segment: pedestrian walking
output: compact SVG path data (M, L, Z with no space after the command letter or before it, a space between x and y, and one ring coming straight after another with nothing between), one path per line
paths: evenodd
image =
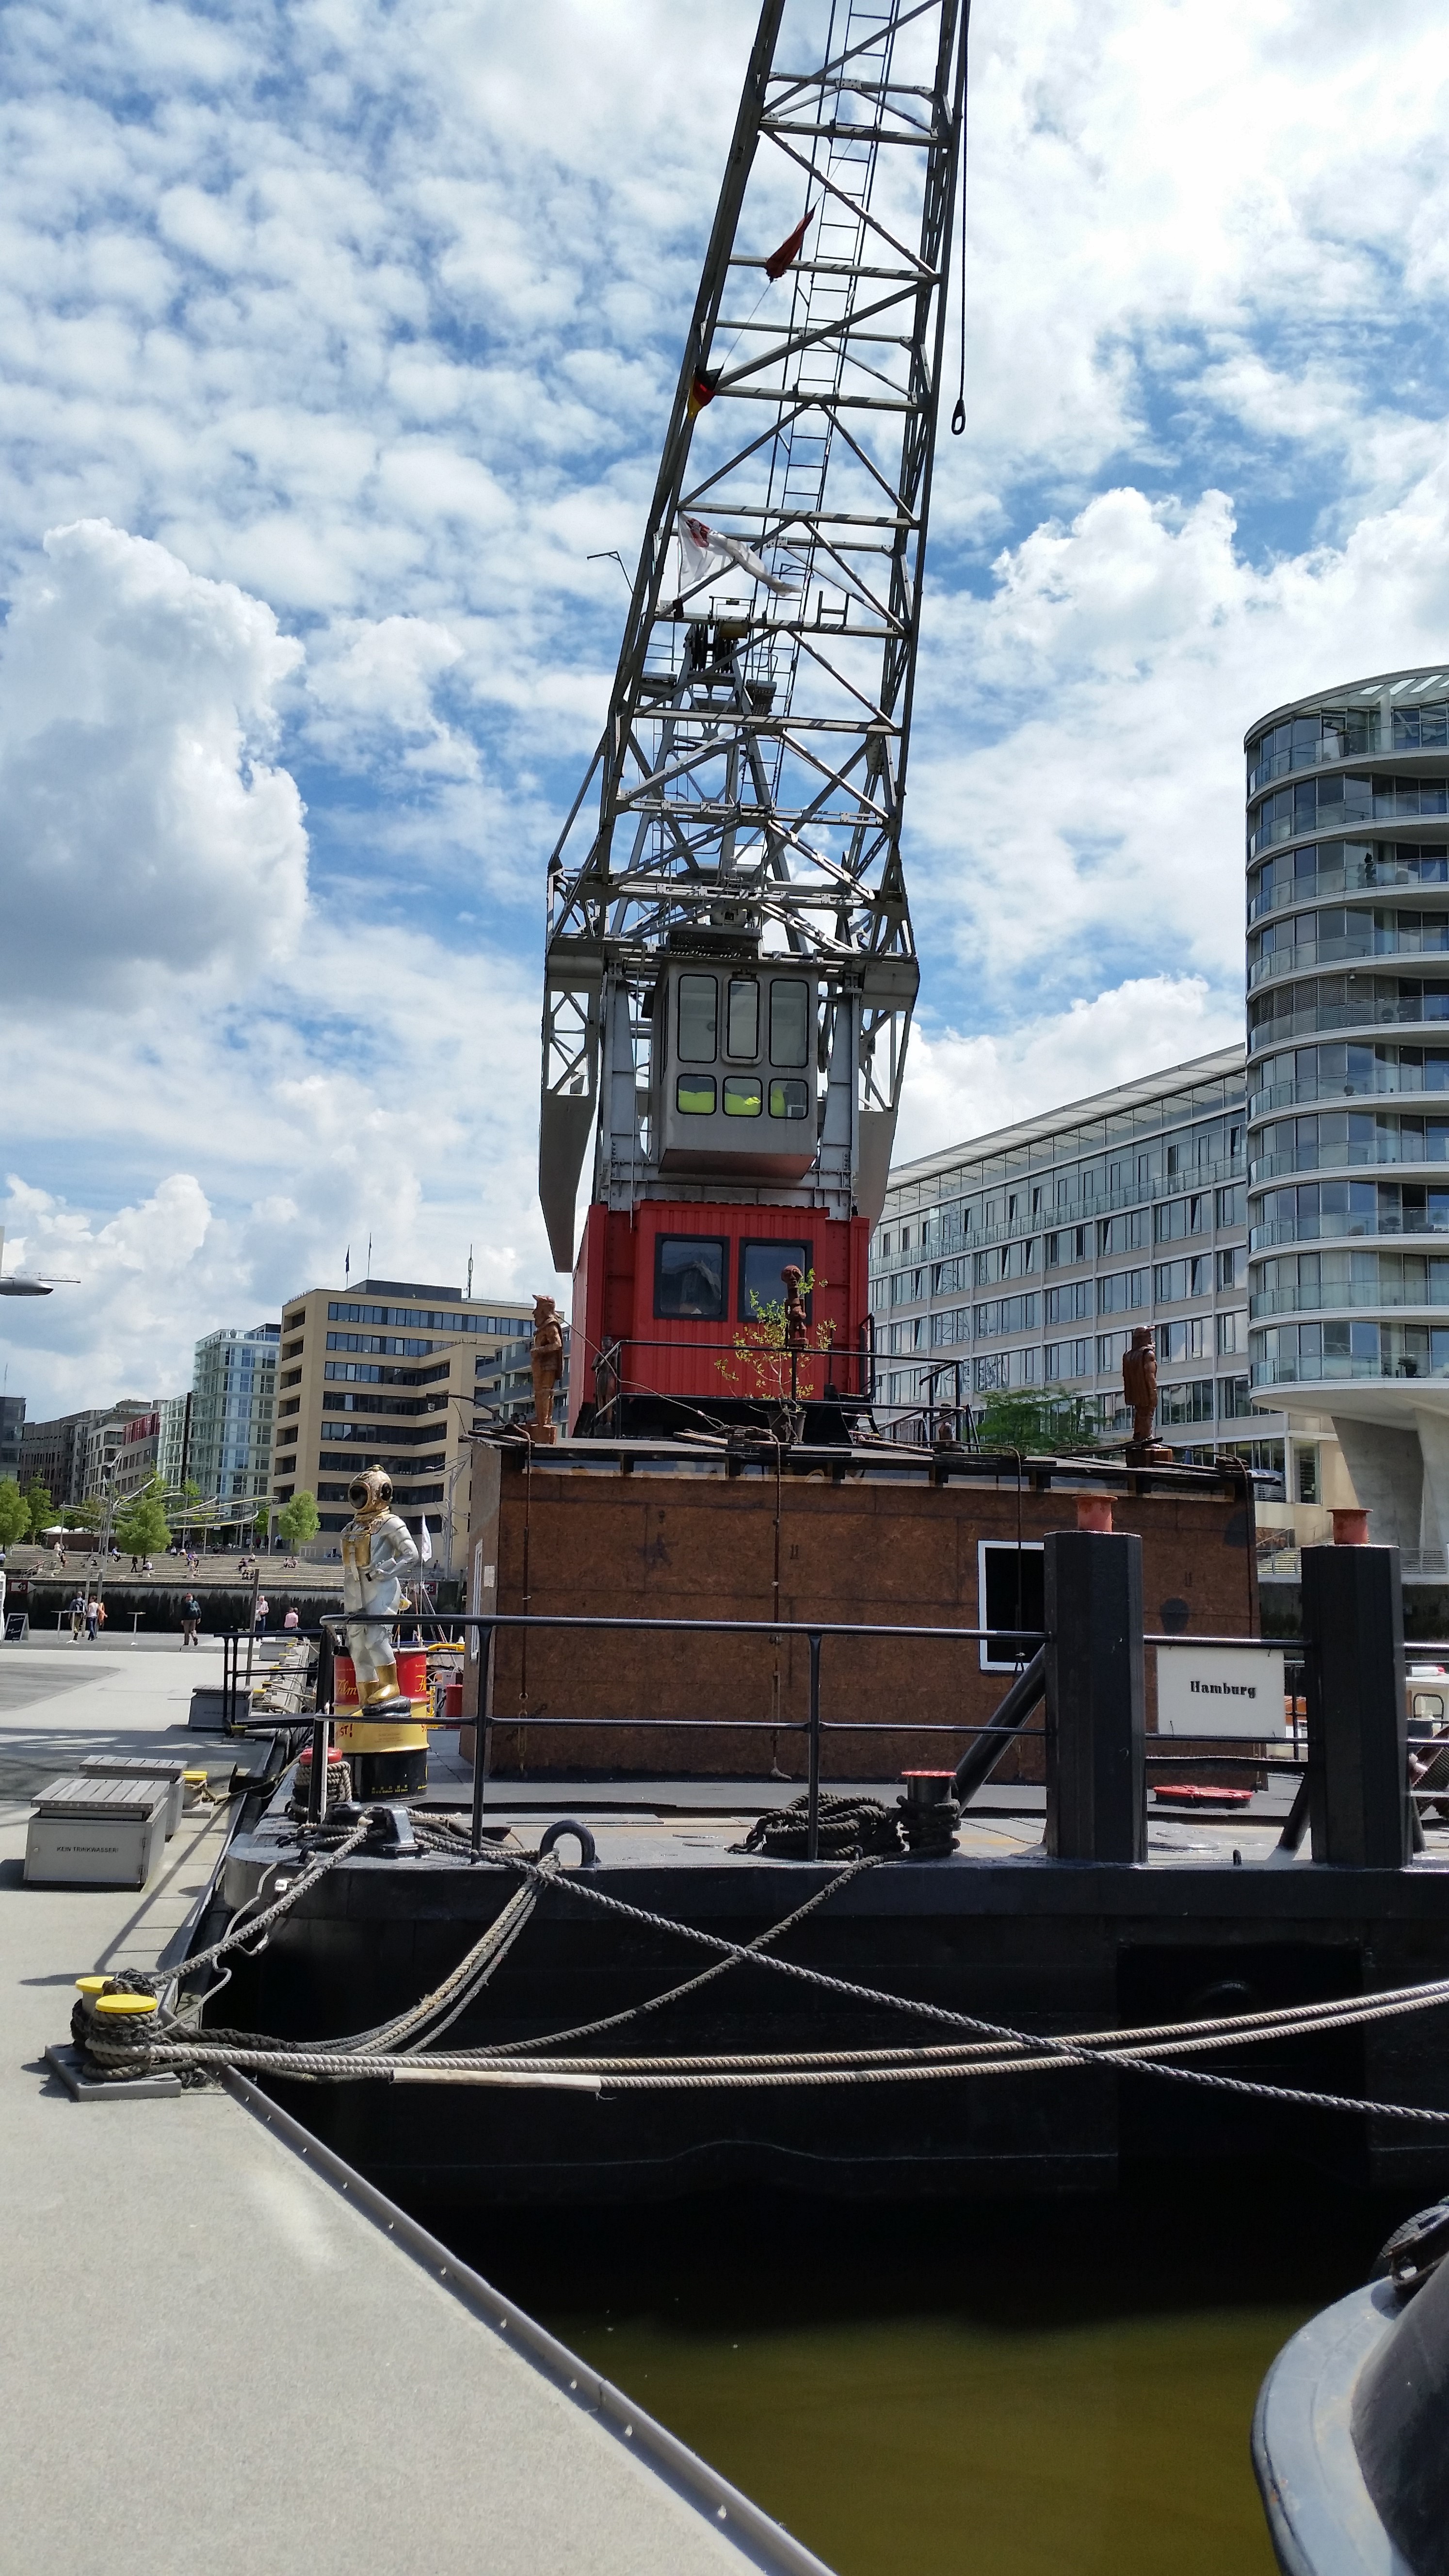
M85 1618L88 1641L97 1642L101 1615L101 1604L95 1597L88 1597L85 1606Z
M83 1596L78 1592L72 1599L69 1605L70 1628L72 1641L78 1642L82 1633L85 1617L86 1604Z
M259 1636L264 1633L269 1609L269 1604L265 1595L259 1593L256 1600L254 1618L255 1633Z
M182 1648L197 1646L201 1606L194 1593L189 1593L182 1603Z

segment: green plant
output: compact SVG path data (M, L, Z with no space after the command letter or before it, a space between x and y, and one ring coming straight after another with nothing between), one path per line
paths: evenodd
M99 1528L104 1517L103 1507L97 1500L91 1499L77 1506L64 1507L59 1516L62 1527L68 1530L93 1531Z
M978 1422L978 1438L983 1449L1013 1449L1040 1456L1096 1450L1102 1431L1091 1399L1080 1396L1047 1396L1023 1392L989 1394Z
M14 1478L0 1479L0 1545L8 1547L27 1535L30 1527L30 1515L26 1500Z
M300 1489L278 1513L277 1529L289 1552L294 1553L316 1535L320 1525L320 1518L314 1496L308 1489Z
M49 1490L37 1480L33 1479L25 1488L23 1498L27 1508L31 1536L38 1538L45 1528L51 1525L53 1517L53 1503Z
M170 1534L166 1516L163 1484L159 1476L153 1476L125 1505L114 1523L114 1542L121 1552L136 1557L144 1557L160 1551L169 1544Z
M786 1303L783 1297L765 1300L752 1293L753 1319L736 1330L732 1350L718 1359L716 1365L725 1383L750 1395L779 1401L791 1397L791 1360L786 1328ZM826 1320L808 1330L795 1373L799 1399L815 1398L822 1392L813 1363L825 1359L834 1340L835 1325ZM803 1276L799 1295L808 1299L817 1286L828 1286L811 1271Z

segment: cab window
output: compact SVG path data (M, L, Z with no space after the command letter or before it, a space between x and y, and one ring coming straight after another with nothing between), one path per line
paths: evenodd
M775 978L770 984L770 1061L774 1067L804 1067L809 1061L810 984L793 978Z
M656 1242L654 1311L656 1318L719 1321L725 1319L727 1246L722 1239L684 1236L660 1236Z
M743 1242L740 1250L738 1316L741 1323L756 1319L767 1306L779 1306L784 1300L783 1269L792 1263L808 1278L812 1268L812 1248L808 1243L773 1240ZM812 1302L807 1298L807 1315Z
M680 976L678 992L678 1056L682 1063L713 1063L718 1051L718 985L716 976L688 973Z

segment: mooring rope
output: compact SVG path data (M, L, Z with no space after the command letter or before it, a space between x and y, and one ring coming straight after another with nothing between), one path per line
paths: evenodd
M928 2080L1089 2066L1121 2068L1250 2098L1385 2117L1438 2127L1449 2124L1449 2110L1377 2102L1261 2083L1160 2062L1192 2051L1324 2033L1449 2003L1449 1979L1375 1995L1146 2029L1058 2037L1028 2033L840 1978L771 1955L765 1946L874 1861L862 1859L838 1872L795 1912L745 1946L611 1896L578 1874L556 1876L551 1854L542 1864L515 1853L478 1856L524 1875L524 1884L449 1978L405 2014L359 2038L303 2045L262 2041L242 2032L183 2038L142 2016L118 2030L81 1999L77 2035L108 2075L169 2066L200 2075L229 2066L305 2079L454 2082L613 2092L724 2087L747 2089ZM389 2050L389 2039L421 2043L420 2033L448 2003L450 2023L521 1931L543 1887L551 1882L619 1916L714 1950L717 1965L683 1987L581 2030L514 2046L400 2057ZM974 2035L971 2046L802 2053L784 2057L548 2059L523 2053L633 2019L751 1958L759 1965L856 2003L914 2014ZM234 1927L203 1961L262 1929L367 1835L368 1818L238 1935ZM458 1848L452 1837L428 1835L434 1847Z

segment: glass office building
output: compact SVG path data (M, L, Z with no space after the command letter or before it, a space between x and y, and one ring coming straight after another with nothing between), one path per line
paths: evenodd
M268 1494L281 1325L264 1323L248 1331L221 1328L196 1343L195 1351L187 1473L206 1502L266 1501Z
M1449 1534L1449 668L1359 680L1271 712L1247 734L1250 1366L1255 1403L1331 1417L1359 1500L1373 1511L1373 1536L1404 1548L1407 1572L1443 1573Z
M1159 1359L1161 1437L1188 1457L1231 1448L1262 1468L1283 1471L1283 1421L1255 1415L1249 1385L1244 1051L1236 1046L1163 1071L896 1169L871 1249L881 1412L911 1434L932 1402L953 1401L956 1387L978 1407L995 1391L1016 1389L1088 1399L1105 1436L1131 1429L1121 1390L1121 1360L1134 1325L1154 1325Z

